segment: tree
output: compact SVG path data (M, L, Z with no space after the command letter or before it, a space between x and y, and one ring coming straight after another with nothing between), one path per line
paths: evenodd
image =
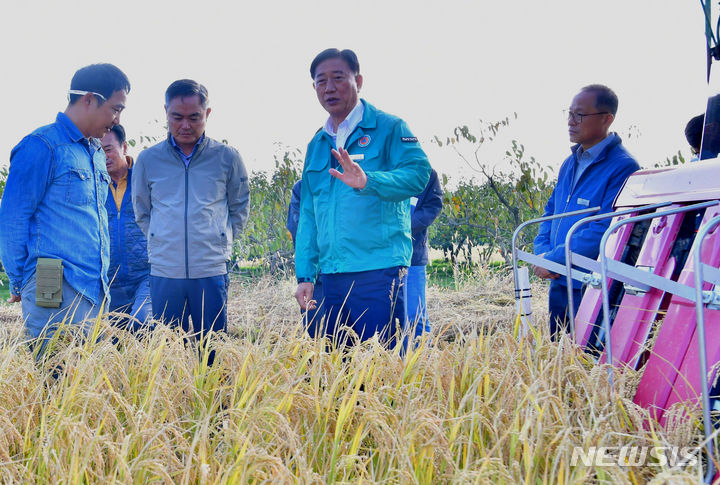
M481 176L481 183L477 186L472 179L460 182L455 190L447 191L447 178L443 176L443 184L446 188L444 208L430 244L450 254L453 263L460 252L465 253L467 261L471 261L471 252L474 247L480 248L481 258L487 262L497 252L509 265L512 257L511 239L514 229L525 220L541 215L554 186L554 182L548 180L548 169L536 161L534 157L526 158L524 146L513 140L502 161L505 169L498 168L499 164L491 165L481 159L481 149L485 144L493 141L501 129L509 125L509 118L500 121L488 123L480 122L479 137L475 137L467 125L454 128L453 135L443 141L435 136L435 142L440 146L449 146L470 168ZM528 248L534 236L533 231L526 231L519 242L521 248ZM470 144L472 150L469 156L461 149L463 144Z
M258 262L274 273L284 268L288 261L292 261L294 254L291 237L285 226L289 201L293 185L301 178L302 160L300 149L285 151L282 157L275 156L275 170L271 173L253 171L250 177L250 213L245 231L235 243L233 255L233 265L237 265L242 260Z
M666 157L665 161L654 164L654 168L670 167L685 164L686 161L679 149L678 152L670 157Z

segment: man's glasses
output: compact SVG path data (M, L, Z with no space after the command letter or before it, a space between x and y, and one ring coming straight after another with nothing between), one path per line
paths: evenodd
M95 92L80 90L72 90L72 89L68 91L68 97L71 95L78 95L82 96L88 94L92 94L98 97L104 101L108 101L107 100L102 94Z
M576 123L581 124L584 118L590 116L607 114L611 114L608 112L601 112L584 114L575 112L570 110L565 110L567 114L567 120Z

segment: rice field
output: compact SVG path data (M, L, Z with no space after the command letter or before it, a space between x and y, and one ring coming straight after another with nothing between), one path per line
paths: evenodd
M703 438L698 413L678 414L671 430L644 427L645 413L631 402L640 375L631 371L615 374L616 394L611 398L606 368L597 366L567 340L552 344L543 331L535 342L513 338L514 313L511 280L482 270L453 290L430 287L427 300L434 332L406 355L384 349L373 340L357 347L326 350L324 343L306 337L293 296L293 281L268 279L232 287L228 336L213 342L218 354L214 367L207 368L177 332L164 327L137 339L98 321L92 338L81 339L67 334L53 341L45 357L37 361L22 337L19 307L0 306L0 483L150 483L185 484L264 483L319 484L358 483L443 483L560 484L583 483L699 483L700 465L675 468L655 462L639 466L570 466L574 446L697 446ZM544 330L545 290L535 286L535 319Z

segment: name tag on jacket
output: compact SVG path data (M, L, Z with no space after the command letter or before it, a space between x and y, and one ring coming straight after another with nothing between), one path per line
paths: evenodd
M590 205L590 201L586 199L578 197L577 202L578 205L584 206L588 207Z

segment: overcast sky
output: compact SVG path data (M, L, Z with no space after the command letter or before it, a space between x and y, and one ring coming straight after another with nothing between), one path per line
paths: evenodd
M326 47L351 48L357 52L365 82L360 95L379 108L404 118L429 152L433 166L448 175L467 173L452 152L429 143L434 135L446 136L458 124L476 125L479 119L490 121L517 113L518 117L504 135L480 152L489 165L500 161L512 138L519 140L536 159L557 166L569 154L566 121L561 114L579 88L590 83L602 82L616 90L621 102L614 127L643 166L649 167L678 151L689 154L682 131L689 118L703 111L706 98L703 19L699 2L633 0L501 1L293 1L126 1L118 2L5 0L2 9L2 86L4 112L0 119L0 164L7 164L11 148L32 129L53 121L57 112L65 109L70 79L77 68L96 62L112 62L125 71L133 85L122 121L130 137L162 134L164 89L176 78L192 78L208 86L212 111L207 128L208 135L237 146L251 170L272 169L276 143L302 150L326 117L313 92L308 68L313 56Z

